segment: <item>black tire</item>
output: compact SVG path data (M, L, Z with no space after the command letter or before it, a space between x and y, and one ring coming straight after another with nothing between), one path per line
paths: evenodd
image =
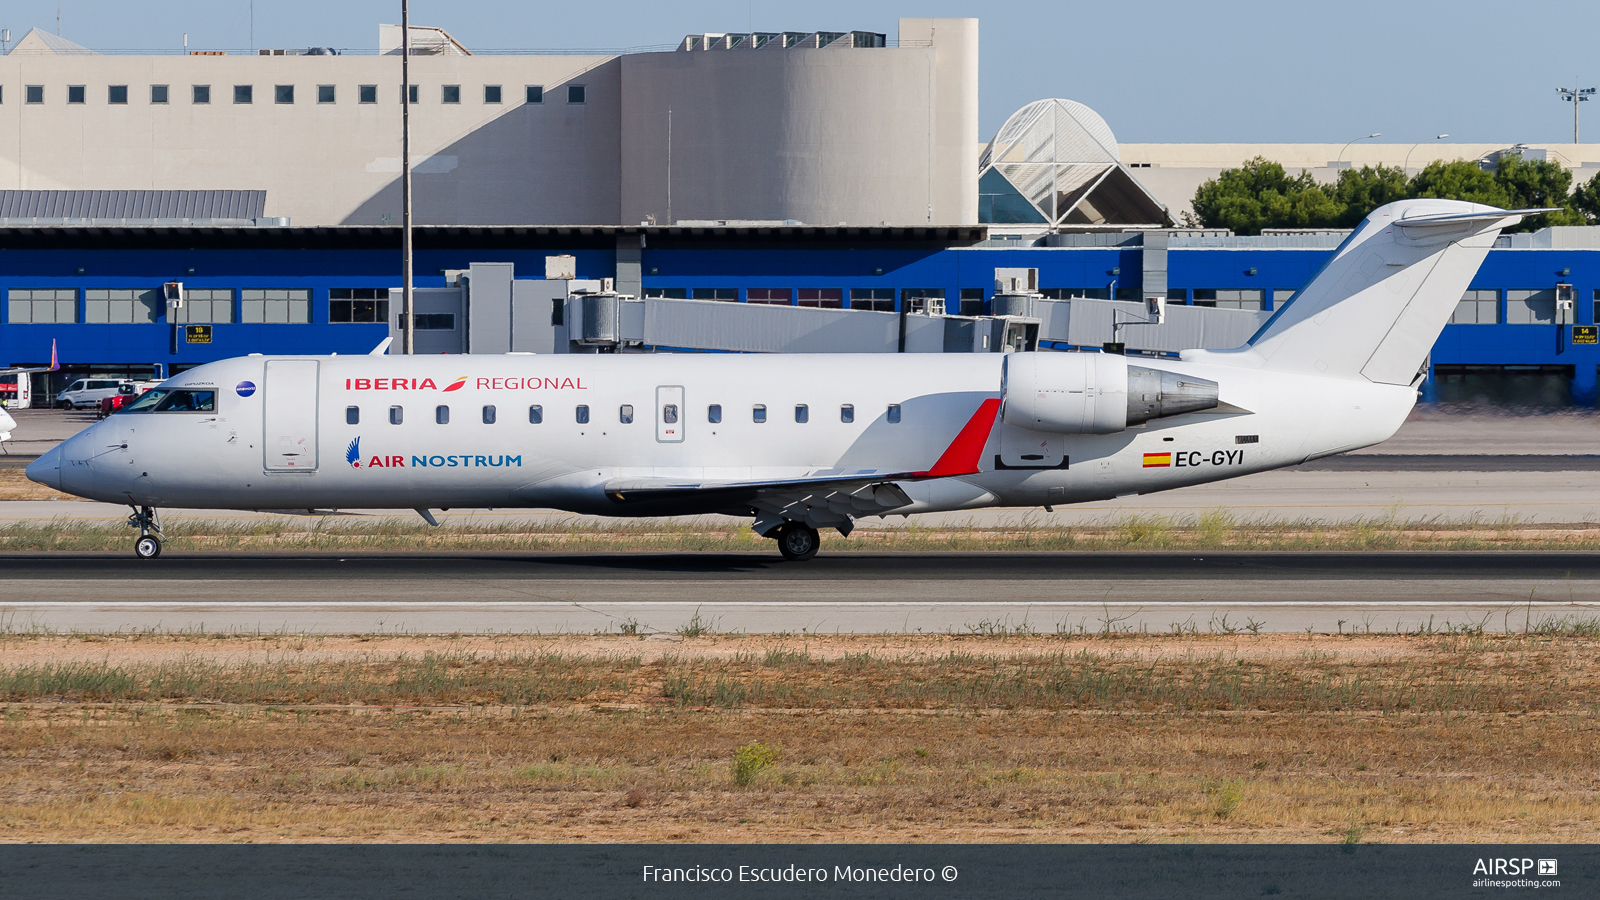
M160 555L162 547L161 541L153 536L146 535L139 538L135 544L135 555L141 559L154 559Z
M775 536L781 553L787 561L806 561L814 558L820 548L820 536L816 530L802 523L790 522L781 527Z

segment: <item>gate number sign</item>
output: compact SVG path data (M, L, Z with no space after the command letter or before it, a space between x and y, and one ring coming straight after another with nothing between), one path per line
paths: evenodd
M185 342L189 344L210 344L212 340L212 325L186 325L185 330ZM1578 338L1574 337L1575 343Z
M1600 344L1600 326L1590 325L1578 325L1572 327L1572 341L1573 345L1587 344L1591 345Z

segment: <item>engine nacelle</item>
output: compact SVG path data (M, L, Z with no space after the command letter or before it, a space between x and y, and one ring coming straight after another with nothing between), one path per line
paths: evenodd
M1214 408L1218 405L1218 386L1215 382L1128 363L1125 356L1102 353L1035 352L1007 354L1004 363L1002 420L1009 425L1047 433L1080 434L1110 434L1150 420Z

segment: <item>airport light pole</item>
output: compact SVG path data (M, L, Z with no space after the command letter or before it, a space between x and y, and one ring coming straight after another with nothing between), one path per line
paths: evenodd
M1382 137L1381 133L1374 133L1353 139L1345 144L1336 160L1336 162L1342 162L1343 155L1353 143L1361 140Z
M1427 141L1419 141L1412 146L1408 152L1402 167L1403 171L1409 168L1409 157L1420 144ZM1442 133L1435 136L1432 140L1436 141L1445 139L1449 137L1449 133Z
M1565 101L1572 102L1574 111L1574 144L1579 144L1579 104L1590 100L1598 89L1594 87L1583 89L1575 87L1571 89L1558 87L1558 91Z
M414 351L413 268L411 174L409 147L409 113L410 99L409 60L411 46L409 32L408 0L401 0L402 50L402 250L403 257L401 321L402 339L402 353L412 355Z

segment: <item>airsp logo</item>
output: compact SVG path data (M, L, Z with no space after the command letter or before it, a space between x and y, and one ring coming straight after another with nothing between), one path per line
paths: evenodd
M1527 858L1479 858L1472 873L1476 875L1524 875L1535 867L1535 860ZM1541 876L1557 876L1557 859L1539 859L1537 863L1537 874Z

